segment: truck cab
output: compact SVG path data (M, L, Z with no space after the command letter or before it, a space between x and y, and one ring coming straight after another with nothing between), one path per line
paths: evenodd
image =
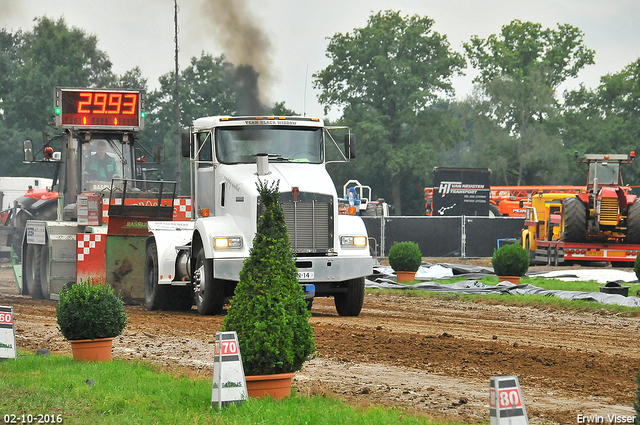
M299 281L307 290L309 306L314 296L333 296L338 314L356 317L360 312L364 297L364 277L372 273L374 260L370 253L366 229L360 216L338 214L338 198L334 184L326 170L327 146L338 146L321 119L302 117L241 117L218 116L196 119L188 136L183 138L182 155L190 158L194 219L188 223L149 223L153 236L148 239L145 279L145 303L148 309L187 307L187 300L192 292L200 314L221 314L225 299L232 296L244 261L249 255L262 207L256 185L257 181L278 182L292 248L295 254ZM355 137L348 132L345 136L344 161L355 157ZM183 300L180 307L170 300Z

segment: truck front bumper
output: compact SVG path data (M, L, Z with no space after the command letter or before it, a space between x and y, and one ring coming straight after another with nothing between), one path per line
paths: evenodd
M373 274L374 258L361 256L359 257L297 257L296 264L299 274L299 280L301 284L307 283L314 284L317 282L340 282L356 278L369 276ZM213 270L215 278L235 281L239 281L239 273L243 265L243 258L219 258L213 260Z

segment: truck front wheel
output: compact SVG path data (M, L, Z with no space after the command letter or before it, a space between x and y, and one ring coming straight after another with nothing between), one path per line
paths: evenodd
M568 197L563 199L562 204L562 232L561 237L562 241L571 242L583 242L586 240L587 220L587 212L585 204L578 197Z
M199 313L203 315L215 315L222 314L224 303L224 290L222 281L213 278L213 260L205 258L204 248L201 247L197 254L195 267L196 273L194 284L195 301Z
M334 301L337 311L340 316L358 316L361 310L363 304L365 292L365 281L364 277L352 279L344 282L347 288L347 292L334 295Z

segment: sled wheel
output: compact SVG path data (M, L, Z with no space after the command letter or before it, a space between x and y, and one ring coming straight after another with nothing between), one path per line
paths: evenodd
M40 281L41 249L42 249L40 245L28 244L26 251L25 260L27 269L22 272L27 274L25 276L26 280L26 284L29 294L35 299L42 299L43 297L42 289Z

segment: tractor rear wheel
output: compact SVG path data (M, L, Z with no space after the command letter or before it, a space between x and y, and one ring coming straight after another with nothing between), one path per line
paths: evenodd
M587 223L587 210L585 205L578 197L568 197L563 199L562 206L562 232L561 240L568 242L582 242L586 241Z
M636 198L636 200L630 205L628 210L627 225L627 232L625 240L626 243L635 244L640 244L640 198Z

